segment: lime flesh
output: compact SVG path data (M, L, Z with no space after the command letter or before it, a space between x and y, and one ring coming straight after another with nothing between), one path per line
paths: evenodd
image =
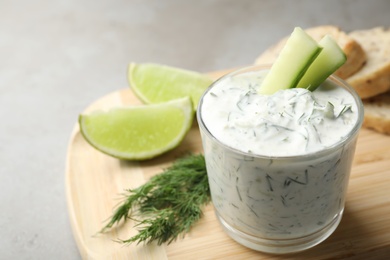
M129 65L128 78L131 88L134 92L144 103L151 104L159 103L188 96L190 96L192 100L195 109L204 91L210 86L213 81L210 77L204 74L178 68L162 65L150 63L144 63L140 64L132 63Z
M183 98L159 104L143 106L123 107L114 108L108 111L101 111L79 116L79 120L80 130L85 139L94 147L102 152L117 158L132 160L143 160L153 158L174 148L179 145L189 130L192 124L194 116L192 100L188 97Z

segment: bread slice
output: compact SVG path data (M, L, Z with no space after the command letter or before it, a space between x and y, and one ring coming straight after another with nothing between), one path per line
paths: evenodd
M352 75L356 72L361 69L366 60L366 56L364 51L358 42L339 29L338 27L330 25L326 25L322 26L315 27L309 28L304 30L317 41L327 34L331 35L336 41L342 49L347 56L347 60L345 64L338 69L334 74L340 77L340 78L345 79ZM277 44L272 46L264 52L256 59L255 64L271 64L275 61L281 50L284 46L288 38L288 37L281 39Z
M363 126L374 130L378 132L390 135L390 91L379 95L369 99L363 100L365 113L364 118Z
M372 29L355 31L349 33L349 36L353 38L359 42L363 48L367 56L366 64L356 73L347 79L348 83L355 88L355 89L362 98L367 98L372 97L390 90L390 30L386 30L382 27L377 27Z

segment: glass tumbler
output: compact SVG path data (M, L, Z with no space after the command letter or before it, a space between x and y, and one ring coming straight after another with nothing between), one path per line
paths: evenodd
M237 242L251 249L270 253L281 254L301 251L315 246L330 236L337 227L342 217L345 203L347 189L358 133L361 127L363 119L363 105L358 95L347 83L337 77L331 76L327 80L339 87L346 89L353 97L357 105L358 120L348 135L335 144L319 151L297 156L267 156L244 152L228 146L216 138L209 130L203 119L204 114L208 112L201 109L205 96L209 95L216 84L223 84L221 80L214 82L204 94L198 106L197 117L201 135L213 205L217 218L227 234ZM268 70L269 67L258 66L245 68L229 74L223 77L235 77L244 73L256 71Z

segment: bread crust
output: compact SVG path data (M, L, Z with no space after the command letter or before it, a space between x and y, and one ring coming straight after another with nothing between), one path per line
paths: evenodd
M367 128L372 129L380 133L390 135L390 91L368 99L363 100L364 107L365 111L364 118L363 127Z
M367 98L375 96L390 90L390 31L386 30L382 27L377 27L367 30L360 30L349 33L350 36L360 43L367 56L366 64L356 73L346 80L357 91L361 98Z

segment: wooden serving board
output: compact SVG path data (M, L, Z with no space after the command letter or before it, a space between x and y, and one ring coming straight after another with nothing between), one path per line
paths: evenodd
M202 146L196 122L180 146L168 153L157 158L142 162L123 161L108 156L92 148L82 137L76 124L70 139L67 156L66 169L66 193L71 225L78 248L83 259L247 259L390 259L390 136L382 135L366 129L362 129L359 136L356 153L353 165L344 216L337 230L325 241L316 247L300 253L279 256L261 253L244 247L236 243L225 234L215 217L212 204L205 208L203 217L186 236L168 245L124 245L114 240L128 238L136 233L132 221L128 221L121 226L108 233L102 234L98 233L112 214L114 208L123 198L121 194L127 189L137 187L168 166L177 158L189 152L202 153ZM141 103L132 93L130 89L123 89L103 97L89 106L85 112L130 104L136 105ZM211 74L217 78L227 72Z

